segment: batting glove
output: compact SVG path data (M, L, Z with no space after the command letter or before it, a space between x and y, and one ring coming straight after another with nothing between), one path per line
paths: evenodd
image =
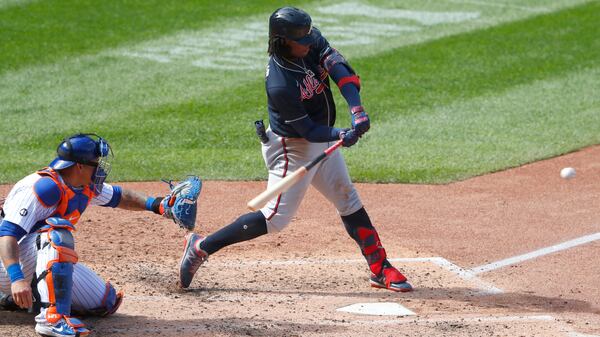
M370 122L369 118L367 114L362 106L356 106L351 108L351 120L352 128L357 131L359 136L361 136L369 130L370 126Z
M349 147L357 143L359 136L356 130L352 129L345 129L341 131L339 136L342 141L342 146L347 147Z

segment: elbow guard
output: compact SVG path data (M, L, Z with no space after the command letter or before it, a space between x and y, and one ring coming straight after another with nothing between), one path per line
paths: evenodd
M360 92L360 79L356 74L354 70L349 64L345 58L335 49L331 47L328 47L323 54L321 58L321 63L323 67L327 72L331 73L334 66L338 64L344 66L347 70L349 74L341 78L337 83L337 84L340 89L345 85L350 83L354 84Z

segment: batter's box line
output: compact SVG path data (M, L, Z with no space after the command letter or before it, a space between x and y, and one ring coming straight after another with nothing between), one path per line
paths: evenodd
M475 285L479 290L473 294L478 295L491 295L504 293L503 290L481 279L474 273L458 266L444 258L440 257L425 257L423 258L395 258L387 259L391 262L410 263L427 262L432 263L451 272L461 279ZM294 259L292 260L276 260L244 261L244 260L232 262L213 264L218 267L228 267L237 266L247 267L263 265L276 266L305 265L330 264L349 264L364 263L364 259Z

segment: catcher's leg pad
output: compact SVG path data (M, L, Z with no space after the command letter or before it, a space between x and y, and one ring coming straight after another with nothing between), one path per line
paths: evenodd
M78 256L74 249L74 239L71 232L74 228L67 220L56 218L51 218L47 220L48 225L42 228L39 235L38 268L39 281L38 288L40 292L41 300L46 303L49 307L46 313L46 319L50 322L55 322L64 316L69 316L71 311L73 279L73 266L78 260Z

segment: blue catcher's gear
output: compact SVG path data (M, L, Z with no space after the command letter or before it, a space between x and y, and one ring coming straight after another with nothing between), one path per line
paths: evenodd
M171 219L181 227L189 230L193 230L195 226L197 207L197 200L202 188L202 183L199 177L195 176L189 176L187 179L175 185L169 181L171 191L161 202L162 214L167 218Z
M74 239L71 231L75 229L71 223L64 219L56 217L46 219L47 225L40 229L39 244L39 251L45 253L38 253L38 263L48 261L43 272L39 275L38 280L46 281L38 283L41 291L47 292L48 296L48 309L46 312L46 320L53 324L57 323L61 318L70 316L71 312L73 277L73 266L78 260L78 256L74 249Z
M110 172L110 160L112 156L112 150L109 144L102 138L95 134L76 134L63 140L57 149L57 156L49 165L50 169L61 170L72 166L76 163L97 167L91 179L98 193L101 191L103 183Z

